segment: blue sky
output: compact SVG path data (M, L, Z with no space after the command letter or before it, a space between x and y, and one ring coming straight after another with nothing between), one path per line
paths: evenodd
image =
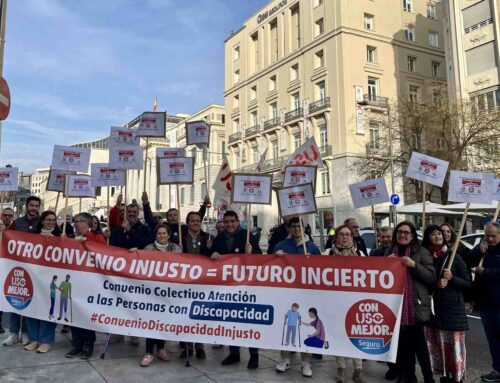
M155 96L158 97L159 110L166 110L170 113L192 113L211 103L223 103L224 73L224 41L232 30L238 30L245 20L270 0L87 0L83 1L63 0L15 0L8 3L4 75L10 86L12 100L10 116L3 124L0 164L10 163L24 171L33 171L38 167L50 166L53 144L64 145L103 137L108 134L110 125L122 125L146 110L151 110Z

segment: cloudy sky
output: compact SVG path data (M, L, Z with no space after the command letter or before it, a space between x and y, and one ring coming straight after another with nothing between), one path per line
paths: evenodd
M270 0L91 0L79 1L57 0L11 0L8 4L4 75L10 86L12 101L11 113L3 125L0 155L0 167L8 163L27 171L50 165L53 144L69 144L103 137L108 134L110 125L122 125L151 107L157 95L159 110L166 110L170 113L192 113L211 103L223 103L224 73L224 41L232 30L238 30L244 21Z

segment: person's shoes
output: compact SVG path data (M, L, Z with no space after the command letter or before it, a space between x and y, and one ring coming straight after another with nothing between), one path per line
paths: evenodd
M396 383L418 383L418 381L415 375L407 376L403 375L405 374L400 374L397 379Z
M12 333L1 343L5 346L10 346L18 343L19 342L19 338L17 334L15 334Z
M182 350L179 356L180 359L185 359L186 357L186 350L184 350L186 349ZM193 355L193 349L188 349L188 355L191 356Z
M398 378L398 372L396 368L389 368L385 375L385 379L390 381L394 380Z
M301 367L302 371L302 375L305 377L312 377L313 372L312 371L311 364L308 362L302 362L302 366Z
M221 365L225 366L235 364L240 362L240 356L237 354L229 354L221 363Z
M289 343L285 343L285 346L289 346Z
M64 355L68 358L73 358L83 352L82 351L81 349L76 349L74 348Z
M481 380L485 382L500 382L500 373L499 373L495 371L492 371L489 373L481 376Z
M62 318L63 317L59 317L58 316L57 321L60 321Z
M158 359L165 361L167 361L166 362L171 360L171 358L167 351L164 349L160 349L158 352Z
M355 369L354 373L353 374L353 380L357 383L367 383L367 381L365 377L362 369Z
M288 359L283 359L281 362L276 365L276 370L279 372L284 372L290 368L290 360Z
M323 355L321 354L312 354L312 358L320 360L323 359Z
M51 345L49 344L40 344L36 351L38 353L46 353L51 350Z
M65 323L66 322L69 322L67 318L64 318Z
M86 350L88 351L84 351L80 357L82 359L86 360L91 358L93 354L93 351Z
M199 359L206 359L206 354L204 350L205 349L199 348L201 349L196 349L196 358Z
M329 343L330 342L326 341L325 340L323 348L328 349L329 347Z
M143 357L140 363L140 366L143 367L147 367L153 362L154 358L155 357L151 354L149 353L146 353Z
M20 339L22 345L24 346L29 344L30 342L28 334L23 332L21 337L21 341Z
M130 345L134 346L138 346L140 345L140 341L138 337L132 336L130 338Z
M345 375L345 368L340 368L340 366L337 370L337 375L336 379L337 383L344 383L346 382Z
M38 342L34 341L36 342L32 342L28 344L24 347L24 350L29 351L33 351L37 349L39 345Z
M66 325L63 325L63 329L62 327L61 332L63 334L69 333L67 332L70 332L70 327Z
M258 368L259 360L259 355L257 354L253 354L249 356L251 357L250 358L248 362L247 367L249 369L256 369Z

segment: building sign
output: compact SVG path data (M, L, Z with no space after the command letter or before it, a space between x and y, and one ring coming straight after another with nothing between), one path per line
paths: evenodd
M259 24L274 14L282 8L287 4L287 0L282 0L275 6L258 15L257 20L257 21Z

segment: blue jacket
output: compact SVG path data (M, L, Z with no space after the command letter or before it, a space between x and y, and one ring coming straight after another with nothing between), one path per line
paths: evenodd
M302 243L296 244L293 238L289 237L282 241L277 244L274 249L274 252L281 250L288 254L304 254L304 251ZM319 248L315 244L310 241L306 241L306 249L309 254L321 255Z

